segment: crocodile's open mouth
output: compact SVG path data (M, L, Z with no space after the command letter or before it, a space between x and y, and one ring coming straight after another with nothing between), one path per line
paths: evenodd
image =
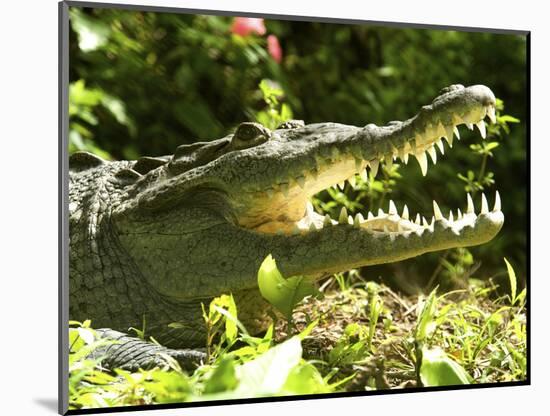
M492 99L486 99L463 114L453 114L450 119L442 120L435 125L417 120L420 115L401 124L401 129L406 122L416 127L414 136L400 142L393 140L390 146L378 146L388 151L378 153L378 157L367 160L348 153L336 150L327 158L317 158L317 169L307 171L287 183L281 183L255 194L253 207L240 215L239 225L258 232L270 234L301 235L317 232L327 227L340 226L350 226L368 232L375 237L388 236L392 241L399 236L407 237L414 233L419 236L426 232L433 232L438 226L457 236L469 228L477 231L478 225L486 235L479 235L481 242L491 238L498 232L503 222L500 197L497 191L492 209L490 209L485 195L481 195L481 208L477 216L472 199L468 194L466 207L463 213L459 208L456 213L450 212L445 218L439 208L437 202L433 202L433 218L426 219L418 214L412 216L405 204L399 213L394 202L390 200L387 212L380 210L376 213L369 212L366 218L359 212L354 216L349 215L345 208L340 209L339 218L331 218L328 214L324 216L315 211L310 201L313 195L331 186L344 188L346 181L355 188L358 175L366 182L369 172L376 177L381 161L390 166L397 158L407 165L410 154L416 157L423 175L428 173L428 155L435 165L437 161L437 148L443 156L445 151L443 137L452 148L454 135L460 139L457 126L464 124L472 131L476 125L482 137L486 136L485 116L495 123L495 99L487 88ZM387 129L391 136L392 124L381 129Z

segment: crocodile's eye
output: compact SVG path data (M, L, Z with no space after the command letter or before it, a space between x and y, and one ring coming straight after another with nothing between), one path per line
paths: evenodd
M258 123L249 122L245 122L240 124L235 133L232 139L232 144L234 148L239 149L249 147L260 144L268 140L271 135L270 131Z

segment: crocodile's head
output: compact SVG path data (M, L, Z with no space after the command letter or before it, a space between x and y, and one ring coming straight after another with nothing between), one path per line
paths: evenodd
M195 252L209 252L211 261L234 265L219 271L221 275L252 274L234 279L251 285L255 280L255 271L265 256L272 252L285 273L317 275L372 264L392 262L443 249L481 244L493 239L504 222L497 193L492 210L483 195L480 212L476 215L473 202L468 196L467 208L445 218L434 201L434 218L428 221L412 217L405 206L400 215L392 201L387 212L350 217L343 208L338 219L320 215L313 210L310 198L324 189L348 181L353 186L357 175L365 177L369 169L375 176L381 161L391 164L397 157L407 164L410 154L416 158L424 175L428 172L428 154L435 163L437 148L443 153L443 137L452 147L454 135L458 136L458 125L476 126L485 137L484 117L495 120L495 97L489 88L479 85L468 87L454 85L441 91L431 104L423 107L417 115L403 122L392 122L382 127L371 124L359 127L330 123L303 125L291 123L271 132L257 123L242 123L233 135L211 142L181 146L167 162L145 174L128 192L128 199L118 210L123 244L154 274L154 259L175 264L165 287L166 293L181 293L183 285L177 281L187 269L177 262L180 258L200 269ZM215 228L225 230L217 239L223 247L199 235L209 233L216 237ZM189 239L179 253L174 235ZM150 247L159 247L152 260L143 259L151 252ZM236 258L250 265L235 267ZM172 257L163 253L174 250ZM218 286L232 286L218 282Z

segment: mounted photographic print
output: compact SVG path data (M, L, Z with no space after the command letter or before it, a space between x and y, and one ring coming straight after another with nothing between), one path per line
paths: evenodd
M278 16L68 1L60 3L61 248L60 307L60 412L71 414L334 397L435 390L528 384L529 185L528 180L529 119L528 32L340 20L314 17Z

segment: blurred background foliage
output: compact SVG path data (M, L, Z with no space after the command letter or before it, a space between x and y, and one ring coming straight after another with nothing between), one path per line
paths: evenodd
M391 197L401 210L405 201L411 211L432 218L431 200L437 199L445 215L451 207L465 207L465 191L473 193L478 211L482 189L493 202L495 189L501 192L506 221L502 231L489 245L437 253L386 266L372 267L362 272L368 278L394 282L404 292L427 290L437 284L450 288L465 286L473 278L507 280L502 257L509 258L522 280L527 268L527 160L526 41L525 36L421 29L406 29L367 25L354 25L145 12L105 9L72 8L70 12L70 151L87 150L109 159L133 159L143 155L168 155L180 144L220 138L232 132L241 121L256 120L270 127L280 119L297 118L309 123L331 121L360 126L409 118L437 95L441 88L455 83L488 85L501 101L498 124L490 126L486 142L477 134L460 127L462 141L449 150L423 179L416 161L386 169L359 190L327 191L317 197L316 208L337 211L341 205L364 212L386 206Z

